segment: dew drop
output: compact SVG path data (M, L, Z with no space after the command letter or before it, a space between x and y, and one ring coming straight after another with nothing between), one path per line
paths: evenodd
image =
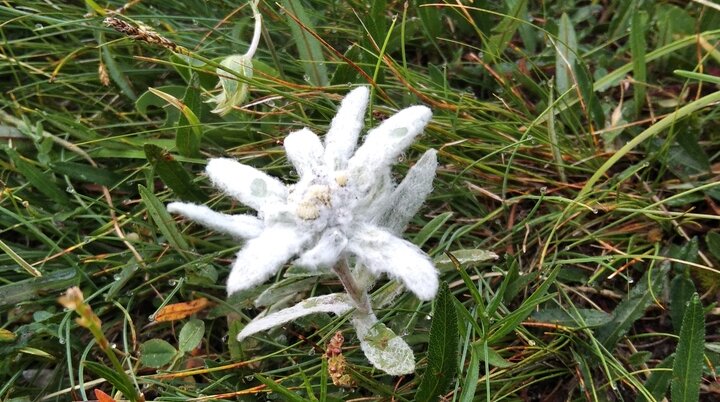
M540 193L543 194L545 194L547 192L547 188L546 186L542 186L540 189Z
M227 334L223 336L222 336L221 340L224 344L225 343L228 341L229 337Z
M65 339L61 337L61 338L58 339L58 341L61 345L66 343L66 340Z
M593 208L592 211L593 214L598 214L599 212L599 210L597 208Z
M44 28L44 26L42 24L38 23L36 24L35 25L35 29L39 30Z
M310 348L307 354L309 355L307 356L314 356L315 354L315 350L314 348Z
M148 316L149 321L155 322L153 321L155 321L155 317L156 315L154 314L152 314Z
M74 187L73 187L69 185L69 186L66 187L66 192L70 193L71 194L75 193L75 191Z
M112 343L111 345L110 343L110 348L113 349L117 349L117 345L116 343Z
M310 82L310 76L306 74L303 77L304 81L309 82Z

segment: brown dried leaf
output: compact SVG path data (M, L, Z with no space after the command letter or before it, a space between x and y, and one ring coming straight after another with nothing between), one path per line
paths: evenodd
M205 298L199 298L189 302L185 302L170 304L162 308L155 314L154 321L159 322L163 322L179 320L183 319L204 309L211 303Z

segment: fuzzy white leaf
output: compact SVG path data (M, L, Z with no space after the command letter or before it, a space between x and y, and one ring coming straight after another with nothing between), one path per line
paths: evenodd
M212 210L206 206L189 203L173 202L167 205L168 212L178 214L184 217L209 228L221 232L226 233L238 239L248 239L256 237L263 231L263 222L254 216L246 215L231 215L219 213Z
M424 106L414 106L402 110L384 121L376 128L369 132L363 144L355 153L348 163L349 177L358 180L361 186L371 181L381 172L388 170L391 165L395 163L400 154L409 147L417 135L421 133L430 120L432 113L430 109Z
M352 321L361 342L361 348L367 358L373 366L391 375L398 376L413 373L415 370L415 365L414 356L412 350L406 342L381 322L380 323L374 315L363 315L356 312L353 316Z
M307 128L303 129L292 133L287 136L284 141L284 145L288 159L293 165L301 177L303 177L319 169L323 162L324 149L319 137Z
M364 123L364 118L369 96L369 91L367 87L358 87L346 95L332 121L328 132L325 137L325 153L324 157L327 167L332 170L341 170L345 168L349 159L356 147L359 135Z
M224 158L211 159L206 168L207 173L215 186L244 204L256 210L261 211L263 206L268 203L283 202L287 197L287 188L282 182L252 167L240 163L235 160Z
M316 269L330 267L336 263L340 255L344 250L348 242L347 238L338 229L333 229L325 231L314 247L302 254L300 258L295 261L295 264L310 269Z
M379 211L372 223L383 227L393 233L401 233L412 218L418 211L427 197L432 191L432 183L435 176L438 163L436 150L430 148L408 172L406 176L384 203L378 206Z
M415 245L396 236L387 231L372 225L362 225L348 241L348 250L357 256L358 260L371 272L376 276L385 273L389 276L399 280L421 300L431 300L436 294L438 287L438 273L427 255Z
M257 237L250 240L245 245L238 253L227 283L228 295L263 283L281 268L284 263L300 252L305 243L309 240L309 234L301 232L296 227L275 225L267 228Z
M353 307L347 294L331 294L307 299L301 302L296 305L255 319L246 325L236 338L240 341L256 333L278 326L295 319L314 313L332 313L336 315L340 315L350 311Z

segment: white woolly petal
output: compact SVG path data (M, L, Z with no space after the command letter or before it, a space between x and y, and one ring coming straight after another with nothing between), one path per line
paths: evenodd
M258 211L267 203L282 202L287 198L287 188L282 182L252 167L240 163L234 160L225 158L210 159L206 169L207 173L215 186L246 205Z
M304 244L308 241L309 235L300 231L294 227L276 225L266 228L259 236L248 241L244 247L238 252L236 260L233 265L227 284L228 294L253 287L264 282L280 269L282 265L295 255L299 253Z
M287 157L293 165L301 177L316 171L322 164L322 160L324 152L323 146L319 138L310 130L306 128L292 133L287 136L284 141L284 146L286 151Z
M359 134L362 129L364 121L364 117L369 98L369 92L368 88L363 86L355 89L346 95L332 121L328 132L325 137L325 162L330 170L340 170L345 169L347 162L357 145Z
M314 247L302 254L300 258L294 264L310 269L314 269L330 267L336 263L340 255L344 250L349 240L338 229L332 229L324 232L322 236Z
M438 273L427 255L415 245L396 236L387 231L371 225L362 225L349 240L347 249L357 256L358 260L371 272L375 275L386 274L399 280L421 300L431 300L436 294L438 287Z
M212 210L206 206L189 203L173 202L167 205L168 212L178 214L195 222L214 230L229 234L236 238L243 239L247 239L257 237L263 230L263 225L262 221L255 217L248 215L231 215L219 213Z
M415 370L415 364L413 351L405 341L382 323L378 321L374 314L359 314L357 311L352 318L352 323L361 342L361 348L369 361L377 368L391 375L398 376L413 373Z
M430 148L408 172L406 176L389 197L384 201L384 205L376 205L378 213L373 221L374 224L381 226L393 233L401 233L407 224L418 211L427 197L432 191L432 183L435 176L438 163L436 150Z
M348 163L350 178L359 178L361 182L371 181L378 171L389 168L403 151L410 145L418 134L422 132L432 116L431 110L424 106L414 106L402 110L384 121L380 126L370 131L362 145Z
M287 308L253 320L244 327L242 331L238 334L237 339L240 341L254 334L280 325L300 317L315 313L332 313L336 315L340 315L350 311L353 307L347 294L331 294L310 298L305 300L292 307Z

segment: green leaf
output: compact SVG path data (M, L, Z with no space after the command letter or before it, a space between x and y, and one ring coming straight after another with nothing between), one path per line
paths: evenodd
M641 279L630 291L627 299L621 302L615 309L612 314L612 321L597 330L596 337L608 350L612 350L617 343L625 334L629 330L633 323L643 315L646 309L660 294L667 274L669 270L669 264L665 263L658 269L647 270Z
M201 320L193 318L188 321L182 328L180 331L178 341L178 348L180 352L188 353L195 349L201 342L205 332L205 323Z
M377 368L391 375L405 375L413 372L415 368L414 354L407 343L384 324L378 321L374 315L364 315L356 312L353 316L352 321L361 342L361 348L369 361Z
M672 373L671 369L675 355L673 354L664 359L661 363L656 366L644 384L645 389L648 391L653 398L652 401L660 401L665 397L672 378ZM638 397L637 402L648 402L651 400L641 393Z
M467 369L467 373L462 388L462 392L459 398L460 402L472 402L474 398L479 376L479 364L480 360L479 356L480 352L475 348L470 348L471 355L471 359Z
M476 265L476 264L491 260L497 260L500 256L491 251L480 249L460 249L449 252L460 263L462 267L466 269ZM433 262L439 270L445 270L454 269L453 261L445 253L436 257Z
M492 30L493 33L488 40L484 41L486 50L485 57L488 62L496 62L502 58L502 54L510 43L513 36L522 22L522 15L527 12L527 0L517 0L519 1L505 2L509 8L501 20Z
M102 58L106 66L110 77L126 96L132 100L136 100L137 96L134 90L133 90L127 77L123 70L127 68L116 61L113 52L112 46L106 43L102 32L98 32L98 36L101 50Z
M560 95L566 92L573 86L575 74L574 72L577 50L577 41L576 36L572 22L567 14L563 13L558 27L559 31L556 46L556 61L555 65L556 71L556 86Z
M670 314L673 327L676 333L679 333L681 329L683 318L686 312L687 306L696 290L694 283L686 274L679 274L671 281L670 288ZM682 271L687 271L687 268Z
M307 400L302 398L295 392L268 378L256 372L255 376L258 380L264 384L277 395L282 397L282 400L297 402L307 402Z
M190 248L184 238L179 231L174 221L163 205L151 191L139 184L138 189L149 214L169 243L182 253Z
M52 179L52 175L47 174L24 159L13 149L5 147L5 151L15 166L15 168L28 182L31 186L54 202L63 205L69 205L70 202L66 192L62 190Z
M144 149L147 159L153 167L155 171L165 184L183 200L201 203L205 202L207 198L201 189L193 182L191 177L178 161L168 151L153 144L145 144Z
M181 112L176 108L168 106L166 101L151 91L146 91L136 100L135 105L137 111L146 116L151 106L163 109L165 112L166 118L163 127L166 128L172 128L178 120ZM186 90L186 87L177 85L170 85L154 88L158 90L171 95L176 98L182 98Z
M417 234L413 240L413 243L419 247L425 244L444 224L452 215L452 212L446 212L439 215L434 218L423 227Z
M74 179L106 186L114 186L122 180L122 176L110 170L96 167L86 164L71 162L51 162L49 166L55 173L62 174Z
M181 109L182 114L178 120L176 132L176 145L180 154L187 157L199 156L200 142L203 134L202 127L198 118L196 117L199 113L202 106L197 75L195 74L183 97L184 108Z
M112 300L120 291L130 280L138 270L140 268L134 260L124 266L120 272L119 277L115 277L115 279L112 284L110 288L105 295L104 299L107 301Z
M635 106L635 115L639 116L645 101L647 73L647 69L645 57L646 51L646 42L645 35L648 16L646 12L635 9L632 16L630 28L630 44L632 59L634 84L633 85L633 95Z
M42 277L37 277L0 286L0 309L16 305L21 302L32 300L36 300L43 295L58 293L72 286L79 284L81 279L75 268L68 268L44 273Z
M429 337L428 354L428 366L422 377L420 385L415 397L416 401L431 401L438 400L446 391L454 378L457 367L458 353L458 339L457 314L454 304L454 298L449 289L447 282L443 282L434 303L433 314Z
M472 345L476 351L478 356L481 361L485 361L491 366L501 368L505 368L513 366L514 364L504 359L498 352L493 349L489 347L485 347L485 343Z
M108 367L98 363L90 361L84 361L83 364L87 369L96 375L105 379L116 388L128 399L133 400L137 400L138 393L132 383L128 376L124 373L121 374Z
M716 259L720 260L720 233L714 232L708 232L705 238L708 250Z
M592 309L578 309L571 311L559 308L543 309L532 314L532 318L537 321L556 324L564 326L577 328L592 327L598 327L606 324L611 321L612 316L606 312Z
M283 0L282 4L286 11L293 39L297 48L307 78L310 84L318 86L327 86L329 82L327 70L320 41L312 35L309 31L315 32L314 25L308 16L300 0Z
M678 345L673 366L671 388L671 401L676 402L695 402L699 401L700 383L702 376L704 339L705 335L705 324L703 307L696 292L691 300L682 323Z
M168 364L174 359L177 354L176 349L166 341L161 339L150 339L140 345L140 362L145 366L155 368L159 368Z

